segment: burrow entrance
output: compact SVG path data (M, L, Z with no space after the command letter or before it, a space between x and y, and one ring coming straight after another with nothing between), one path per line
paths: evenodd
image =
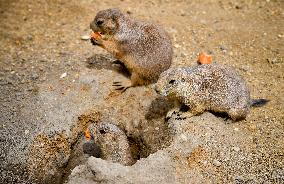
M172 135L169 130L167 124L163 118L157 119L145 119L134 132L124 130L124 128L111 122L103 120L100 113L96 111L90 111L78 117L78 123L71 129L72 137L68 137L63 134L51 137L44 135L39 135L35 140L30 152L31 156L29 160L32 166L28 169L37 182L42 183L54 183L59 184L65 182L73 169L77 166L85 163L90 156L100 158L125 165L132 165L142 158L146 158L152 153L169 146L172 141Z

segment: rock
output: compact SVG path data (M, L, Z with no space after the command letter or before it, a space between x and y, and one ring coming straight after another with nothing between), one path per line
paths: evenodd
M34 40L33 39L33 36L31 35L27 35L26 39L30 41Z
M246 183L243 177L239 176L236 176L235 179L235 183Z
M277 63L277 59L276 58L270 59L268 57L267 61L269 64L273 64Z
M239 68L243 71L246 72L250 71L250 67L247 65L243 65Z
M215 159L213 161L213 165L217 166L217 167L221 166L221 162Z
M226 46L223 45L219 45L221 46L219 47L221 51L226 52L227 52L227 50Z
M33 80L37 80L39 77L39 75L35 73L33 75L32 73L31 79Z
M81 38L81 40L89 40L90 38L90 36L88 35L82 35Z
M65 73L61 74L60 78L65 78L67 75L66 71Z
M176 48L180 48L182 46L178 44L174 44L175 49Z

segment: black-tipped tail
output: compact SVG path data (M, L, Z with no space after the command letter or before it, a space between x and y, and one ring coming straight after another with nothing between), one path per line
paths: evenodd
M267 104L270 100L264 99L252 99L251 104L252 107L261 107Z

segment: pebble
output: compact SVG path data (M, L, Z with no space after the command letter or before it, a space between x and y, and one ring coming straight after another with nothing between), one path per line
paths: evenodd
M61 74L60 78L65 78L67 75L66 71L65 73Z
M275 64L277 62L276 58L272 58L274 59L267 59L268 63L271 64Z
M215 159L213 161L213 165L217 166L217 167L221 166L221 162Z
M39 75L35 73L33 75L32 73L31 79L34 80L38 79L39 77Z
M233 150L237 152L241 151L240 150L240 148L238 147L232 147Z
M82 37L81 35L81 40L89 40L90 38L90 36L88 35L83 35Z
M241 70L246 72L250 70L250 67L248 65L244 65L240 67Z
M27 40L32 41L33 40L33 36L32 35L28 35L26 38Z
M244 178L240 176L236 176L235 179L235 183L246 183L244 179L242 179Z
M174 44L175 49L176 48L180 48L181 46L178 44Z
M226 46L222 45L220 45L220 50L223 50L221 51L226 52L227 50Z

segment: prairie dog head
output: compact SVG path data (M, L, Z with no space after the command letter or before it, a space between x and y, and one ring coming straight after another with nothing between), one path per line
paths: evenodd
M99 123L96 128L95 137L96 141L100 142L102 141L106 141L107 139L116 140L117 138L118 137L122 135L123 136L124 136L124 132L117 126L113 124L109 123Z
M117 31L119 27L119 23L118 22L121 17L123 17L123 15L121 11L118 9L114 8L112 9L108 9L99 11L92 22L90 24L90 28L95 32L99 32L103 34L109 35L113 35Z
M182 68L173 68L163 72L160 76L156 84L155 89L157 93L163 96L170 98L175 98L181 96L183 91L187 90L186 89L190 84L186 76L186 71Z

